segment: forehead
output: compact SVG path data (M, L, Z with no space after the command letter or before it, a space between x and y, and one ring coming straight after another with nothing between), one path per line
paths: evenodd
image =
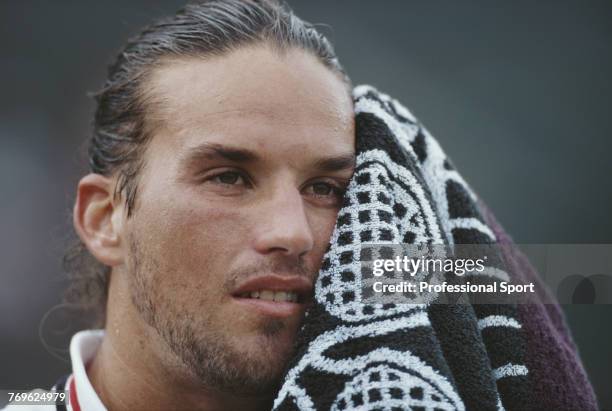
M354 148L354 121L352 101L346 84L333 72L308 53L296 48L280 54L268 47L262 45L242 48L222 56L168 60L153 71L145 91L146 99L153 103L148 111L147 120L154 125L152 145L182 152L203 142L229 143L272 154L288 154L297 150L306 156L313 150L345 151Z

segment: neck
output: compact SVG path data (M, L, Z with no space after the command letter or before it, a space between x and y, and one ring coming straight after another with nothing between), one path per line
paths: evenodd
M204 387L190 370L173 354L155 329L145 324L131 303L127 288L118 284L124 276L120 274L111 277L108 300L112 302L107 311L107 323L105 336L95 356L87 368L87 373L93 387L107 409L111 411L124 410L166 410L170 409L211 410L239 409L244 410L262 410L271 408L271 398L244 397L210 388Z

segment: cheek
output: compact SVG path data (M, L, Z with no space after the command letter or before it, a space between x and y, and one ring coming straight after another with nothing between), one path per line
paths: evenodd
M329 245L331 236L336 225L337 213L329 210L324 213L311 214L309 221L314 239L314 248L311 254L312 262L312 266L319 268L323 257Z
M156 260L156 270L161 276L160 281L186 287L194 287L203 290L220 287L225 278L228 266L241 247L246 247L242 243L246 237L242 216L230 207L221 207L213 204L208 206L205 202L190 201L175 196L171 198L159 198L149 206L142 207L139 211L137 226L137 238L148 254Z

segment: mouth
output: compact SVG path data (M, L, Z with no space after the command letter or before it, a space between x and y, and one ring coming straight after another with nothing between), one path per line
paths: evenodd
M256 312L261 315L273 317L287 317L302 314L311 302L312 284L308 278L295 276L267 275L248 280L231 293L235 302L252 311Z
M263 301L286 302L297 303L299 299L299 296L297 292L289 291L259 290L261 291L253 291L249 293L244 293L238 297L243 298L258 299Z

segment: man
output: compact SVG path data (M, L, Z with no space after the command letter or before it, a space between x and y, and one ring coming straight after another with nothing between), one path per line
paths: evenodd
M457 214L443 222L457 244L474 243L470 223L489 236L504 240L504 233L490 216L488 222L495 234L478 217L470 196L445 180L459 178L433 138L416 124L407 110L371 88L360 87L354 108L350 84L326 39L274 0L213 0L189 5L174 16L154 24L129 41L110 68L105 86L98 94L89 157L91 172L79 181L72 219L80 242L66 257L74 281L66 296L96 316L101 329L78 332L70 342L72 373L59 380L52 390L68 393L69 403L43 406L47 410L268 410L280 388L279 409L315 408L309 394L318 394L319 409L361 407L367 397L368 406L395 406L438 409L526 409L596 409L595 399L556 306L549 310L539 303L517 308L505 307L503 324L484 307L398 307L393 304L355 309L355 294L345 283L359 285L352 270L339 271L333 280L327 248L339 264L351 267L357 253L338 251L372 237L369 213L378 217L377 240L391 241L391 209L396 214L403 233L397 239L409 243L442 237L437 217L425 194L412 198L397 190L398 202L391 206L396 186L364 172L364 162L387 164L409 190L436 189L436 209ZM302 357L281 382L294 353L297 330L303 324L298 343ZM510 246L507 260L516 262L514 273L535 277L535 273L514 257ZM400 162L407 144L413 145L414 161L397 168L390 155ZM354 181L362 188L343 194L354 172L356 159L355 130L359 163ZM315 303L304 322L305 309L312 303L313 283L321 267ZM350 225L329 244L338 216L338 225ZM423 166L417 180L406 170ZM23 410L23 398L7 408ZM326 307L338 296L342 304ZM460 237L463 229L472 237Z
M99 309L104 331L84 331L74 336L71 345L72 374L60 384L70 389L71 409L84 411L115 410L242 410L269 409L293 346L294 338L311 295L313 283L332 232L342 196L354 168L354 117L349 83L328 42L309 25L275 2L226 0L191 4L174 16L151 26L129 41L109 70L107 82L97 97L97 108L89 151L91 172L79 181L73 215L74 226L80 240L99 268L90 278L77 278L76 287L94 287L99 280L102 300L88 303Z

